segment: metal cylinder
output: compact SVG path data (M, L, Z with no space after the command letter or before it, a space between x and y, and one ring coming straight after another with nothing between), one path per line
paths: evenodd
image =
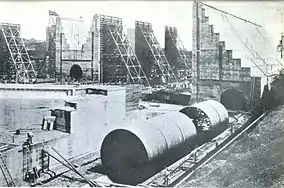
M229 116L227 111L225 107L220 103L218 101L208 100L206 101L194 104L188 107L183 108L183 109L179 111L185 114L189 117L193 119L197 127L206 126L206 124L209 128L209 129L220 125L227 124L228 124L229 120Z
M180 147L186 143L188 143L197 133L196 128L191 119L184 114L179 112L173 112L150 119L146 121L142 121L138 122L133 125L126 126L112 131L105 137L101 147L101 157L102 163L105 167L109 168L109 172L108 176L114 181L118 183L135 184L140 183L159 171L162 167L166 166L180 158L187 152L189 152L188 147ZM155 161L150 166L149 161Z
M212 100L207 100L206 103L216 109L216 110L219 114L221 119L219 120L222 122L227 121L229 117L229 115L227 110L220 102Z

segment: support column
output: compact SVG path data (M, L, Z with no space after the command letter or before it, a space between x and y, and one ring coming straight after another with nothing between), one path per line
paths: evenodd
M62 79L62 47L63 33L60 33L60 83L61 85L63 80Z
M92 39L91 44L92 44L91 49L91 54L92 52L91 57L91 78L93 82L94 80L94 33L92 30L91 41Z
M199 89L200 71L200 28L201 12L202 14L201 8L202 10L201 0L194 0L193 3L193 20L192 41L193 39L192 46L193 44L192 51L192 93L191 98L192 102L197 101L199 98L199 93L200 87Z

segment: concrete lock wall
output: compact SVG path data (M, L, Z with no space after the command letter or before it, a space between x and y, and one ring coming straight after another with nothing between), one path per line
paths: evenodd
M76 61L64 61L62 68L62 71L63 75L69 76L70 74L71 67L75 65L75 66L77 65L81 68L83 75L81 75L85 78L91 78L91 62L78 61L74 62ZM57 67L57 71L60 72L59 67Z
M23 166L23 161L22 152L18 152L21 150L21 147L15 147L11 149L3 152L1 152L1 154L3 157L4 161L8 168L10 173L13 178L21 178L23 174L22 168ZM5 186L7 186L6 182L2 173L2 171L0 171L0 185L4 187Z
M233 57L233 50L226 50L226 44L224 41L220 41L220 34L214 32L214 26L209 23L210 20L201 4L199 4L199 16L200 20L199 24L195 23L197 25L199 25L200 37L200 59L199 64L193 67L193 75L199 75L199 79L196 84L193 85L193 94L192 99L199 100L214 99L220 101L220 97L222 93L228 89L235 89L241 92L245 96L246 102L246 109L256 100L260 98L260 79L251 77L250 74L251 71L250 68L244 67L241 66L241 59ZM196 28L193 31L193 36L196 36L198 34ZM194 38L193 45L197 45L197 38ZM194 3L194 11L196 8L197 3ZM194 16L194 22L198 21ZM193 46L193 49L196 49L196 46ZM200 70L198 72L197 66Z
M56 36L55 40L56 46L56 50L55 57L56 61L55 66L56 64L56 71L58 75L60 72L60 58L61 52L60 33L63 33L62 42L62 71L63 75L69 75L71 66L76 64L80 66L83 71L83 78L91 78L91 64L92 54L91 43L92 45L91 38L91 33L87 33L84 24L83 20L76 22L72 22L75 26L77 31L75 33L72 30L74 26L69 23L70 21L60 17L58 17L56 23ZM94 60L94 72L96 71L98 66L98 62ZM76 36L78 32L81 36Z
M260 98L260 88L261 90L260 82L260 78L257 77L256 79L252 77L250 82L232 82L234 81L228 82L219 82L210 80L204 81L199 83L200 90L199 91L199 98L205 100L213 99L219 101L221 101L221 97L223 93L227 91L229 89L235 90L239 92L244 96L245 102L245 108L244 110L249 108L252 104ZM251 83L256 82L253 84Z
M71 132L74 140L73 145L74 150L73 155L74 156L84 153L100 150L99 149L102 141L107 132L116 127L119 123L125 119L125 88L121 88L113 91L108 90L108 95L106 96L101 95L87 96L83 99L77 99L77 110L71 113ZM76 100L73 101L76 102Z

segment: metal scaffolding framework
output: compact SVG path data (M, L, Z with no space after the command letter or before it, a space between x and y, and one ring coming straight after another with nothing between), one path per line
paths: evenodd
M0 26L2 33L2 35L4 39L11 58L9 58L10 64L11 62L14 66L14 70L16 71L13 71L16 75L15 81L18 83L29 83L33 82L36 77L36 73L26 49L24 42L20 35L20 25L16 24L8 24L4 23L0 25Z
M121 61L119 52L118 51L115 42L112 38L111 34L109 31L109 25L115 25L119 26L122 25L122 20L121 18L103 15L98 15L97 18L99 23L95 25L97 25L99 34L98 33L100 45L99 51L100 57L99 63L100 61L100 70L101 82L107 84L118 84L129 83L129 78L127 72L127 70L123 62Z
M133 49L130 44L126 35L123 30L123 26L121 25L108 25L108 28L114 42L117 48L116 50L119 54L121 59L127 68L128 74L133 84L142 84L146 86L150 86L148 79L145 74L136 55L135 54Z
M173 50L176 51L177 58L175 64L176 62L175 68L178 73L178 77L182 79L182 78L186 78L189 76L191 76L191 61L189 52L186 50L182 42L177 33L177 29L174 27L165 26L165 38L166 42L165 49L168 60L170 59L170 58L167 51L169 50ZM175 49L167 49L167 44L172 44L174 48Z
M135 32L140 34L140 36L142 35L146 43L144 47L147 52L146 53L147 58L152 57L150 60L150 65L151 69L149 71L151 72L145 72L149 74L148 78L151 79L158 76L161 81L160 83L165 83L163 84L177 82L177 79L165 55L164 51L160 46L159 42L156 38L152 29L152 25L149 23L138 21L136 21L136 30ZM143 64L149 64L149 62L146 62L145 58ZM140 55L141 59L144 59L141 57ZM136 46L135 49L137 49ZM136 42L137 44L137 39ZM148 65L143 65L146 66Z
M49 11L49 21L47 31L47 45L46 62L45 71L51 78L55 78L56 76L56 17L60 16L55 12L51 11Z
M121 18L104 15L95 15L95 19L97 30L95 27L95 51L100 53L100 76L103 83L114 84L142 84L146 86L151 86L140 63L131 46L126 34L123 30L123 26ZM98 49L97 47L99 42L100 47Z

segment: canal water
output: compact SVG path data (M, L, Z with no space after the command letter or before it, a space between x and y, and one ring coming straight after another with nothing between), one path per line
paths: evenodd
M42 122L43 117L50 114L49 109L65 103L63 99L34 99L12 98L0 98L0 132L6 130L27 129L31 129L39 127Z

